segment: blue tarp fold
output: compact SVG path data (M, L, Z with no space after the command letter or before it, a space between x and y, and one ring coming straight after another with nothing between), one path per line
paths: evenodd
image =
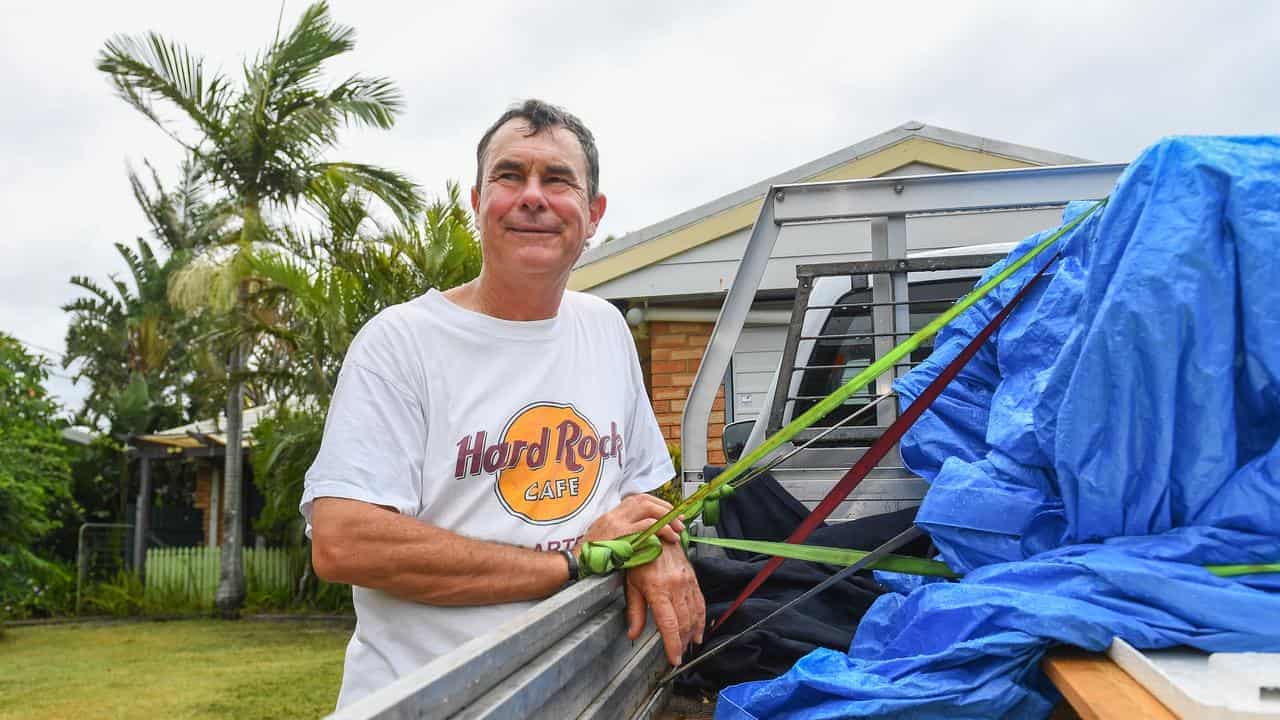
M814 651L777 680L728 687L721 695L716 718L971 717L1045 717L1058 697L1038 667L1045 650L1058 642L1103 651L1115 635L1142 649L1186 645L1209 651L1280 651L1280 577L1263 575L1222 580L1199 565L1280 562L1280 137L1168 138L1150 148L1123 173L1108 205L1062 239L1059 262L900 444L905 462L931 484L916 521L929 531L947 564L968 575L960 582L898 583L867 612L848 653ZM939 334L933 357L895 384L905 407L1038 269L1035 261ZM1026 239L1010 256L1018 257L1046 235ZM1076 202L1065 210L1068 220L1089 206Z

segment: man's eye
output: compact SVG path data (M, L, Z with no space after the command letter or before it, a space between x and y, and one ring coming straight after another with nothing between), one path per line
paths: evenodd
M500 173L497 177L497 179L502 180L518 180L519 178L518 174L514 172L506 172Z

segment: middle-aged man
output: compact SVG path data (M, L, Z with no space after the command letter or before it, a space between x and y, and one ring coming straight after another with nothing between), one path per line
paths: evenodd
M435 291L381 312L362 329L346 355L328 415L321 450L309 471L301 508L311 528L315 569L322 579L352 584L358 623L348 647L339 707L356 700L480 634L491 631L576 579L575 548L583 541L609 539L643 529L671 508L647 493L675 475L646 395L630 333L618 311L602 299L565 290L572 267L603 216L607 199L598 191L598 158L592 134L575 116L534 99L508 111L483 135L477 150L478 174L470 197L481 238L483 267L476 280L443 293ZM701 642L706 611L691 568L677 541L681 522L663 528L664 553L654 563L626 572L629 637L638 637L650 609L671 662L677 664L688 642Z

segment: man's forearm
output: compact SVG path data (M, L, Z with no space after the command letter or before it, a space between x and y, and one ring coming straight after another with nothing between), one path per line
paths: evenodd
M318 575L327 580L378 589L400 598L429 604L454 606L493 604L548 597L564 585L568 578L567 562L557 553L541 552L519 547L471 539L401 515L395 511L357 501L334 498L318 498L312 508L313 561Z

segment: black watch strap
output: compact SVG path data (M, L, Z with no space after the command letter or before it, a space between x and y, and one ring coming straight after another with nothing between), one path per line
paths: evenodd
M560 550L559 552L565 557L568 568L568 578L566 586L577 582L580 578L580 568L575 554L570 550Z

